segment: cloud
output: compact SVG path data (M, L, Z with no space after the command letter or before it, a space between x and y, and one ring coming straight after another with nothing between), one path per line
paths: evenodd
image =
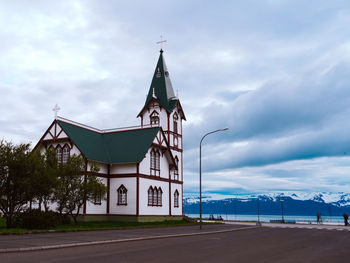
M53 119L52 109L57 102L61 107L60 115L99 128L111 128L139 124L136 116L143 105L151 80L159 49L155 43L162 33L167 40L164 53L174 88L178 93L188 121L184 125L184 148L185 189L195 189L198 173L198 146L201 136L208 131L229 126L229 131L207 137L203 149L204 169L210 176L206 189L212 191L250 191L264 187L268 189L309 189L311 180L298 181L302 176L316 179L321 169L310 170L304 161L317 162L331 175L315 186L320 188L341 189L347 182L343 177L349 163L338 161L347 155L349 103L350 39L347 26L350 22L350 10L347 1L262 1L186 1L166 2L157 0L128 2L124 1L29 1L14 0L1 5L0 22L3 26L0 30L0 94L3 99L0 105L0 137L17 142L37 141Z

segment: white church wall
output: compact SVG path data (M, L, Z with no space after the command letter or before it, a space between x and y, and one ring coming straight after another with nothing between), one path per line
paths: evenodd
M140 215L169 215L169 183L167 182L158 181L150 179L140 178L139 186L140 188L140 199L139 197L140 205ZM150 186L155 187L161 187L162 191L163 191L162 198L162 206L148 206L148 190Z
M99 168L99 172L97 173L106 174L108 173L108 168L107 164L95 162L90 162L89 160L88 164L87 171L91 171L91 167L93 164L97 166Z
M165 153L160 155L160 177L165 178L169 178L169 162L167 158L167 154ZM147 153L145 158L140 162L139 169L139 173L141 174L150 175L150 153L152 149L153 148L150 148Z
M53 135L55 135L55 125L53 125L50 130L50 133Z
M169 176L169 161L168 159L169 157L168 153L163 153L165 154L161 154L160 161L160 177L163 178L167 178L168 180Z
M172 183L171 186L171 211L172 215L182 215L182 189L181 184ZM174 194L176 190L178 191L179 195L179 207L174 207Z
M139 167L139 172L140 174L144 174L149 175L150 173L150 148L146 154L145 158L140 162Z
M101 200L101 204L99 205L92 202L87 202L86 213L89 214L105 214L106 212L106 208L107 202L106 197L107 199L107 194L105 194L105 195ZM100 181L106 186L107 186L107 180L108 179L99 177Z
M58 138L60 139L64 138L68 138L67 134L63 131L59 134ZM59 133L58 131L57 134Z
M110 172L112 174L133 174L137 173L137 165L134 163L130 163L132 164L115 164L111 165Z
M111 178L110 181L110 214L119 214L136 215L136 198L137 200L136 191L136 178ZM118 205L118 194L117 190L122 184L126 187L127 191L127 205Z
M75 153L75 155L80 155L81 154L78 148L74 145L73 146L71 149L70 154L72 157Z
M46 140L48 140L53 139L53 138L50 133L47 133L43 139Z
M159 116L160 120L160 125L164 131L168 129L168 118L167 111L163 108L160 113L159 115L161 116Z

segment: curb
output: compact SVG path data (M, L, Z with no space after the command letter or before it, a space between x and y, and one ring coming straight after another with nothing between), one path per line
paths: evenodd
M16 248L0 249L0 253L23 252L30 251L34 251L54 249L65 248L85 246L118 243L136 241L149 240L167 238L181 237L201 235L205 235L212 234L230 232L259 228L260 227L253 226L251 227L246 227L230 229L213 231L202 232L190 233L178 234L166 235L162 235L146 237L131 238L123 239L96 241L76 243L66 244L54 245L42 246L32 247L20 248Z

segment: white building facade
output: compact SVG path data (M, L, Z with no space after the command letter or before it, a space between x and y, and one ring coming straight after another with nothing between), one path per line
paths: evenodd
M64 162L73 154L80 155L84 158L86 166L85 173L89 173L91 165L95 164L100 168L97 175L107 187L107 194L103 197L97 197L94 201L85 204L82 213L82 217L87 220L115 220L146 221L182 218L183 212L183 145L182 122L186 119L179 100L174 93L167 68L161 51L146 101L138 116L140 120L140 126L120 129L101 130L78 123L58 116L44 134L36 146L43 154L47 149L52 148L56 150L59 161Z

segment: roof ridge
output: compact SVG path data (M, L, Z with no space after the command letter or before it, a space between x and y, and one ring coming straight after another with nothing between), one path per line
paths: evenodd
M117 128L103 129L103 130L84 124L74 121L68 119L60 116L57 116L57 120L60 121L82 128L92 131L102 134L110 133L127 131L141 129L153 128L154 127L149 124L145 125L140 126L142 125L123 127Z

